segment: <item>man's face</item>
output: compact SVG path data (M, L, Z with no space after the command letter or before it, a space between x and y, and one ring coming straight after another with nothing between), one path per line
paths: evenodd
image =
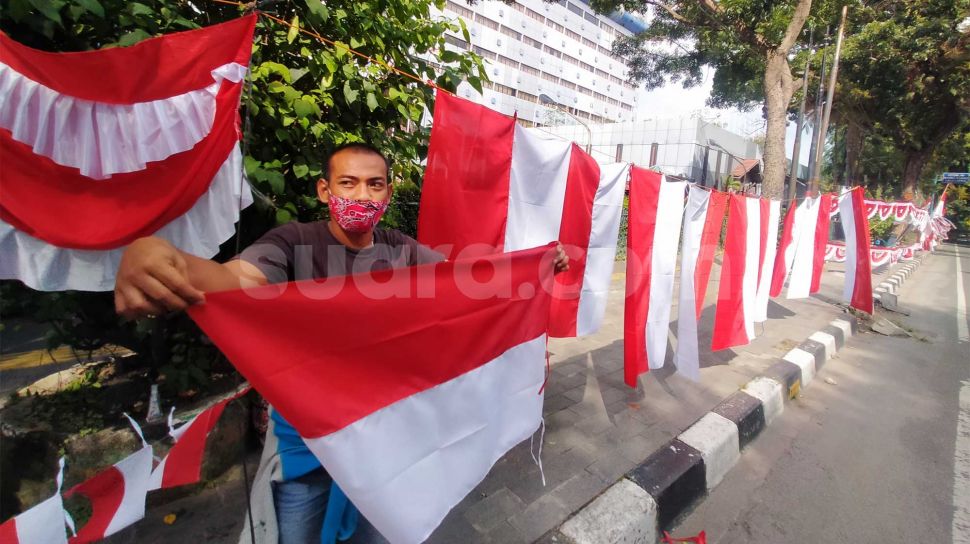
M378 154L360 149L349 148L339 151L330 158L329 180L323 179L319 180L317 186L318 196L322 202L327 203L330 193L338 197L360 200L383 201L389 199L390 191L387 178L387 166L382 158Z

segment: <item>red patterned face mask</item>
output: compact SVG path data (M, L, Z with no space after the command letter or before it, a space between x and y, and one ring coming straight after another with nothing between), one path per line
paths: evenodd
M331 193L328 200L330 214L345 231L355 233L362 233L372 230L380 220L388 205L388 200L378 201L350 199L336 196Z

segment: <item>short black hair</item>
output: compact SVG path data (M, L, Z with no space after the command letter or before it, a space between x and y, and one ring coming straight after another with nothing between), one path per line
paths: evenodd
M324 179L330 180L331 161L334 155L342 151L349 149L376 154L381 157L385 164L387 172L386 176L390 182L390 162L385 154L373 145L365 142L349 142L338 145L331 151L325 162L323 174Z

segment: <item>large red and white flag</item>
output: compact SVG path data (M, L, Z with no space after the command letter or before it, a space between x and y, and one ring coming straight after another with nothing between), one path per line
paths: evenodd
M196 255L211 257L233 232L240 208L253 200L243 185L237 111L242 83L249 62L255 14L218 25L146 40L133 46L72 53L51 53L31 49L0 33L0 182L4 188L0 201L0 278L13 278L39 290L111 290L114 285L114 275L124 247L138 237L155 234Z
M824 270L825 256L825 252L829 237L829 230L831 217L838 211L838 203L831 194L823 194L818 197L819 201L820 211L815 226L813 264L810 288L809 292L813 294L819 291L821 283L821 277Z
M775 257L769 294L772 298L780 295L791 269L794 259L796 249L795 226L798 207L793 200L789 204L783 225L781 237Z
M97 541L116 533L144 518L146 497L148 492L153 460L152 447L145 444L140 450L67 491L64 497L70 497L76 494L84 495L90 501L92 512L90 518L69 541L72 544L82 544Z
M678 244L684 208L684 197L687 182L668 182L661 173L632 166L630 184L630 201L628 219L626 283L626 296L624 310L624 369L625 383L631 387L636 387L638 376L648 370L663 367L666 355Z
M845 279L843 298L854 308L872 315L873 309L872 282L872 264L870 260L870 235L862 188L856 187L842 194L838 201L842 225L845 236L846 253L845 264Z
M60 458L60 466L56 480L57 486L54 495L0 525L0 543L7 544L67 544L68 540L65 525L65 512L61 495L61 488L63 481L64 458Z
M783 234L781 243L785 260L785 271L779 278L776 273L774 279L773 292L780 292L785 279L788 279L787 299L805 298L809 296L815 267L816 240L817 223L822 212L821 207L821 199L817 197L810 197L800 202L793 212L789 212L792 227L791 234ZM790 220L786 219L786 228Z
M755 337L754 323L760 266L761 228L761 208L760 199L732 193L729 199L729 212L712 341L712 349L716 351L749 343Z
M552 289L554 245L523 251L358 275L207 294L206 303L190 308L189 314L245 377L300 433L307 445L361 513L392 543L422 542L458 502L482 480L497 459L540 427L546 364L546 338Z
M763 242L761 245L762 251L754 318L754 322L763 322L767 320L767 311L772 283L772 275L775 264L775 259L778 246L778 231L780 215L780 201L761 199L762 237Z
M418 240L452 259L535 247L558 239L570 257L570 270L556 276L550 336L569 337L594 333L602 323L615 255L627 170L627 164L600 165L573 143L548 137L517 125L515 119L447 93L438 92L418 222Z
M728 195L691 185L685 211L682 241L677 334L677 349L675 353L675 361L678 371L693 380L699 381L698 322L702 310L715 250L720 234Z

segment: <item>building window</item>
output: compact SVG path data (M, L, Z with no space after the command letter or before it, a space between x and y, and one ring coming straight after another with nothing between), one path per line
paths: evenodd
M473 51L484 58L494 60L498 59L496 53L486 50L478 46L473 46Z
M560 78L545 72L541 72L540 77L548 81L555 83L560 83Z
M570 82L566 80L562 80L560 83L565 87L570 89L575 90L577 89L577 85L574 83Z
M516 40L520 40L523 36L518 32L513 30L503 25L500 28L500 32L505 35L515 39Z
M594 25L598 24L598 20L596 16L593 14L589 12L585 12L583 15L586 20L587 21L593 23Z
M580 61L566 54L562 54L562 58L565 62L578 66L580 65Z
M582 38L578 33L569 29L565 29L565 34L578 42L581 42Z
M556 57L557 58L561 58L563 57L563 53L559 50L553 48L547 45L544 45L542 49L543 51L552 55Z
M498 55L498 61L501 63L511 67L518 68L519 62L509 58L502 55Z
M525 64L520 64L519 69L523 72L534 76L538 76L540 72L538 69L532 67Z
M500 24L479 14L475 14L475 21L485 26L494 30L499 30Z
M574 4L571 2L567 2L566 6L568 10L582 17L584 13L582 9L578 6Z
M586 37L582 38L582 43L588 47L595 50L597 48L597 44L591 40L587 39Z
M463 40L454 36L450 35L446 35L445 38L446 43L450 44L461 49L466 50L469 48L469 44Z
M538 96L520 90L518 93L518 98L530 102L534 103L538 101Z
M473 20L474 14L471 10L452 1L448 0L446 3L446 8L451 11L464 18L469 20Z
M542 50L542 43L532 38L522 35L522 41L527 44L537 49Z
M531 18L540 22L545 22L545 17L539 13L527 8L526 9L526 14Z

